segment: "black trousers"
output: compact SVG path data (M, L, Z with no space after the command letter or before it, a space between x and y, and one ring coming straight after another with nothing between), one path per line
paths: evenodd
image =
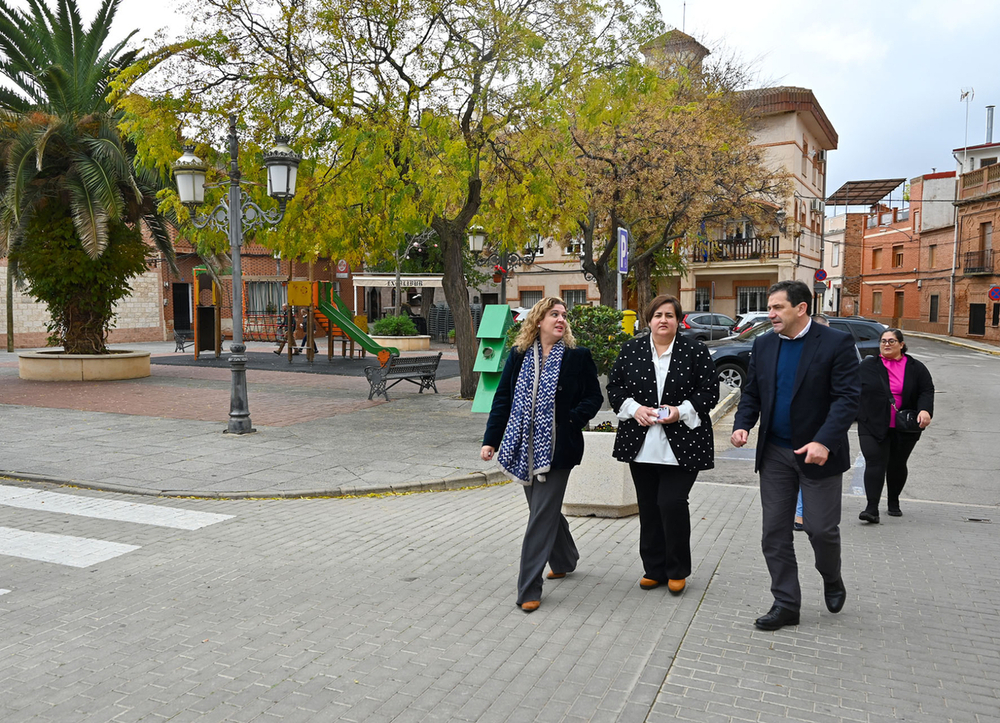
M686 471L677 466L630 462L630 469L637 496L640 526L639 552L644 568L644 577L658 581L673 579L680 580L690 576L692 569L690 538L691 529L688 496L698 473Z
M864 481L869 511L877 512L883 486L887 484L887 498L889 507L898 507L900 494L904 487L908 476L907 461L919 438L919 434L900 432L890 427L886 436L881 442L871 435L859 433L859 441L866 465Z

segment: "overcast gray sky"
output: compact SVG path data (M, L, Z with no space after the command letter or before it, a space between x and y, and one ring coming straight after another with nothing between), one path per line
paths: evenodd
M969 105L968 137L970 146L985 141L985 105L1000 103L1000 77L996 36L1000 23L1000 3L996 0L722 0L688 0L683 21L683 0L658 0L666 23L683 29L710 47L722 47L752 64L761 78L771 83L811 88L839 134L839 149L830 154L829 194L847 180L913 176L956 168L950 150L964 145L967 105L959 100L962 88L975 88L975 97ZM120 28L140 28L140 37L147 37L163 26L175 34L184 30L187 21L177 13L178 0L123 0L119 13ZM83 12L91 18L99 0L80 0ZM1000 141L1000 126L994 136Z
M684 0L658 0L666 22L696 37L709 47L720 44L754 64L761 77L778 84L811 88L839 134L839 148L830 154L829 194L847 180L904 177L956 169L951 150L965 145L966 103L960 102L961 88L975 88L975 97L969 105L968 138L971 145L985 142L985 106L1000 103L996 34L1000 24L1000 3L995 0L840 0L687 0L686 22L682 20ZM993 136L1000 141L1000 127Z

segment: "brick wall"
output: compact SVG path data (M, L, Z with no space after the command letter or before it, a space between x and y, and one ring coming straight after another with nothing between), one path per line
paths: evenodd
M121 343L145 341L161 341L165 338L161 314L162 300L160 293L160 272L154 268L132 281L133 293L116 307L118 317L109 337L110 343ZM47 325L51 319L46 305L23 293L19 293L15 287L13 300L14 322L14 342L16 348L29 348L46 346L48 338ZM0 266L0 335L6 337L6 259Z

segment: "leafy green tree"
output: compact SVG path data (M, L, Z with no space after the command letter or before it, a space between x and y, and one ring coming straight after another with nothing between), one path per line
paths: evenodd
M645 64L613 69L588 86L567 104L571 114L569 129L576 149L571 161L577 169L578 192L586 201L587 213L578 218L584 251L584 269L596 278L603 304L612 305L615 300L615 258L617 229L628 228L632 242L628 263L641 309L654 296L654 276L683 273L688 247L686 239L695 234L706 219L760 216L764 207L775 204L788 190L782 176L767 167L762 149L754 144L751 122L737 89L746 77L741 67L725 61L716 66L691 68L652 54Z
M460 2L374 0L206 0L199 4L194 20L201 33L177 55L193 80L181 90L169 68L163 70L163 83L150 91L168 103L189 100L202 126L209 115L239 108L261 128L281 123L316 160L322 227L335 230L319 237L325 254L346 247L367 260L383 257L405 237L431 227L438 235L444 268L444 293L455 318L463 397L475 393L475 347L464 264L467 230L482 208L485 183L518 173L519 135L550 120L555 96L567 86L584 83L596 70L622 62L661 29L653 0L464 0ZM296 234L294 210L287 231Z
M106 100L109 80L119 68L136 62L137 51L125 49L129 38L109 47L107 41L119 0L104 0L89 28L84 26L75 0L59 0L55 12L39 0L30 0L25 13L0 0L0 72L10 87L0 88L0 253L9 254L12 272L23 276L35 291L59 287L59 292L43 296L56 323L57 339L69 353L105 353L105 339L113 317L111 304L129 293L128 280L145 270L130 261L144 255L146 247L138 230L143 224L158 247L173 264L173 251L164 217L157 212L156 195L163 183L158 174L134 166L135 147L120 137L117 128L118 116ZM38 223L35 218L58 219L64 215L71 220L77 242L89 261L99 261L114 237L120 258L101 267L81 268L82 257L66 250L63 224ZM48 264L33 263L50 252ZM19 269L21 259L32 261ZM131 243L133 252L122 249Z
M121 224L111 225L101 256L92 258L80 243L74 223L66 207L58 204L46 204L33 215L27 230L32 242L21 246L16 254L19 267L27 280L27 291L48 306L52 317L49 325L50 343L63 344L69 332L87 339L104 339L107 325L114 320L114 304L130 293L129 280L146 269L146 248L139 229ZM88 348L84 353L98 353ZM59 269L62 273L52 273L52 269ZM81 288L88 289L87 293L81 293Z

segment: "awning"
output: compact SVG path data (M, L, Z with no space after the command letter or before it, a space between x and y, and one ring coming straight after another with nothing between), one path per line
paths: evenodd
M855 181L846 182L835 192L826 199L827 206L841 206L860 205L871 206L877 204L895 189L905 182L905 177L895 179L886 179Z
M401 288L443 287L443 275L412 275L402 274L400 280ZM352 279L354 286L392 288L396 286L396 274L373 275L355 275Z

